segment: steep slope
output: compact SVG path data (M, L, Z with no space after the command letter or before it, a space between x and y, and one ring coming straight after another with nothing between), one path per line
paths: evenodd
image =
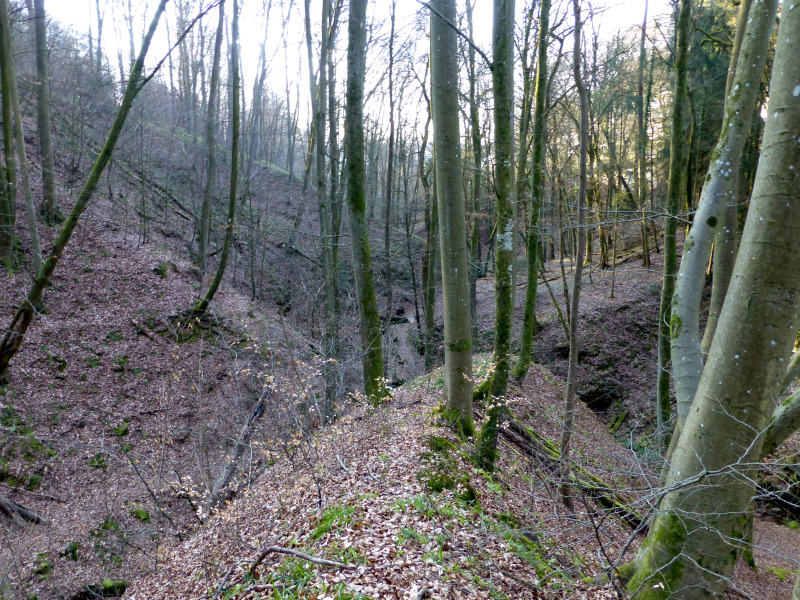
M575 514L563 514L548 482L548 465L534 463L514 446L505 445L499 476L493 478L474 468L467 451L438 421L434 413L440 397L441 371L400 387L391 403L378 409L360 409L312 439L297 440L243 497L234 501L191 541L178 545L148 577L135 583L125 597L138 599L215 597L234 598L417 598L504 597L521 598L564 597L613 598L611 586L590 584L602 569L593 550L598 536L611 548L618 548L631 531L607 513L604 517L590 500ZM515 391L512 403L518 414L537 419L550 434L558 428L552 410L560 391L554 377L537 366L525 387ZM597 437L604 428L589 412L580 418L580 448L597 456L618 456L619 446L607 435ZM627 488L636 484L629 467L626 474L604 475ZM598 457L595 468L599 472L613 463ZM307 557L342 563L319 565Z
M138 245L137 233L109 219L115 207L102 197L89 211L70 244L45 296L46 312L38 316L10 370L10 382L0 397L0 494L40 514L49 524L20 527L3 520L4 541L0 546L0 578L25 597L68 598L107 581L129 580L158 557L158 548L170 538L183 539L204 520L207 494L226 465L244 424L262 399L266 418L256 419L250 442L277 444L313 421L313 404L296 391L315 386L314 355L307 340L273 309L253 305L237 293L222 291L214 304L215 320L188 328L174 318L191 304L201 287L190 264L150 245ZM22 272L0 279L0 315L7 320L29 284L29 275ZM263 461L250 456L237 471L231 489L253 476ZM54 231L44 230L45 248ZM62 206L69 206L69 198L60 198ZM26 232L18 230L24 247Z

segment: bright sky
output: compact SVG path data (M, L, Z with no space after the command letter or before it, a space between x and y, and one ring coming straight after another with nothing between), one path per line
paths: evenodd
M256 74L259 46L264 35L263 0L240 0L242 13L241 34L245 89L251 89ZM599 25L601 37L609 37L618 31L637 26L641 23L646 0L597 0L592 2L582 1L586 13L590 4L597 10L602 10L602 16L594 22ZM288 73L293 95L298 74L298 68L302 69L300 80L301 105L307 102L308 79L302 16L303 0L293 0L291 20L286 30L288 62ZM267 35L267 56L274 55L268 80L271 87L278 93L283 93L286 79L283 56L282 24L283 15L290 4L287 0L272 0L272 10ZM91 22L94 36L97 32L94 0L46 0L46 9L50 17L73 29L80 35L87 36ZM127 56L127 35L120 14L117 34L112 17L112 6L118 0L100 0L101 7L105 6L103 41L116 72L116 42L123 44L123 54ZM491 50L490 45L492 6L491 0L475 0L474 18L476 43L489 55ZM415 28L415 14L425 9L415 0L397 0L397 29L400 37L411 28ZM370 2L370 12L376 23L383 23L379 35L388 35L389 0ZM649 0L649 19L670 13L670 0ZM167 45L162 22L159 35L151 51L151 58L160 58L166 51ZM157 0L133 2L136 11L148 6L148 24ZM340 48L344 48L347 15L345 11L339 31ZM174 30L175 24L174 1L167 4L170 27ZM216 27L216 10L207 17L209 32ZM344 51L339 55L340 65L338 79L344 79ZM312 14L319 14L321 0L312 0ZM141 34L146 26L140 14L136 30ZM517 10L520 14L527 3L525 0L517 0ZM571 2L554 0L554 8L564 3L564 8L571 7ZM312 29L315 33L320 28L312 22ZM212 0L203 0L205 6ZM174 31L170 37L174 41Z

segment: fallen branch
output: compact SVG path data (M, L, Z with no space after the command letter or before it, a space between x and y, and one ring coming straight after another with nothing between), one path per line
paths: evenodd
M272 393L268 392L261 396L248 417L241 431L235 447L234 453L222 474L216 481L206 502L205 510L206 514L209 514L214 505L219 502L221 494L229 484L238 468L238 464L246 449L249 445L249 440L256 423L263 415L265 411L267 395Z
M346 467L339 455L337 454L336 456L337 460L344 471L348 473L349 474L351 474L350 470Z
M317 558L299 551L278 546L269 546L263 550L261 554L251 568L251 572L269 553L278 553L293 556L312 563L344 569L356 569L355 566L325 559Z
M400 410L407 407L417 404L421 403L421 398L417 398L417 399L407 402L396 407L396 410Z
M647 526L643 524L644 518L634 510L627 506L631 503L615 490L613 486L578 465L571 463L569 472L571 480L568 484L577 486L586 496L590 497L600 506L619 516L629 526L634 529L644 530ZM501 434L510 442L517 446L527 454L535 458L553 474L561 473L561 457L557 446L548 440L542 438L519 423L512 420L501 429Z
M137 323L131 318L130 322L138 334L144 335L150 339L151 341L155 341L153 336L141 325Z
M36 513L20 505L13 501L8 499L4 496L0 495L0 513L5 515L17 524L22 524L26 521L31 523L49 525L48 521Z

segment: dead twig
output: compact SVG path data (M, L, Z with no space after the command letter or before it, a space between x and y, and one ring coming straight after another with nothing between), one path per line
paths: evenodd
M262 551L262 554L257 562L260 563L266 555L273 553L277 553L294 556L301 559L312 563L344 569L356 569L355 566L325 559L317 558L299 551L278 546L270 546Z
M19 487L8 487L8 491L21 492L30 495L42 498L48 500L64 504L68 502L63 499L47 494L32 491Z
M337 460L344 471L348 473L349 474L351 474L350 470L345 466L342 460L338 454L336 456Z
M136 331L138 333L147 337L152 341L155 341L153 336L142 326L131 319L130 322Z

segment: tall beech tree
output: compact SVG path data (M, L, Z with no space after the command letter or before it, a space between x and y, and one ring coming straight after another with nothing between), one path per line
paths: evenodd
M473 1L469 0L466 4L466 13L469 37L470 42L467 46L468 58L469 105L471 144L473 161L471 199L472 227L471 226L469 267L470 273L470 299L471 323L473 344L477 343L478 333L477 306L477 282L480 271L480 250L481 218L480 201L483 176L483 158L478 101L476 93L477 84L476 53L473 32Z
M33 0L36 59L37 131L42 168L43 192L40 211L46 223L54 224L59 222L64 218L57 203L55 195L55 177L51 129L52 125L49 68L49 57L47 44L45 0Z
M28 221L29 234L31 238L31 245L34 274L38 274L42 265L42 261L36 214L31 187L21 111L16 78L16 72L8 6L5 1L0 1L0 30L2 42L0 49L0 66L4 74L2 81L3 86L9 86L2 89L3 103L7 99L10 104L13 121L14 138L17 152Z
M142 43L139 53L133 67L115 119L107 138L71 211L64 223L42 268L35 279L25 298L15 313L0 344L0 380L6 379L10 362L20 348L35 313L35 308L42 300L44 291L79 220L93 196L102 174L110 159L134 100L137 94L152 76L143 77L144 61L159 22L168 0L160 0Z
M466 236L466 221L460 143L457 35L451 26L456 20L455 0L432 0L429 5L431 9L430 34L431 106L433 124L435 180L437 191L444 315L445 377L443 414L461 436L472 436L475 432L472 407L472 347Z
M13 118L13 111L11 99L11 90L13 74L11 68L0 68L0 98L2 119L3 149L5 163L0 170L2 177L0 193L0 261L6 269L12 270L17 268L18 264L16 252L16 235L15 231L16 223L16 161L14 147ZM11 60L10 51L12 47L10 25L7 18L5 26L0 22L0 48L2 52L3 62L7 63ZM7 17L7 5L4 11Z
M705 276L721 207L735 193L731 187L733 171L740 160L753 118L766 61L769 40L774 28L778 0L762 0L751 7L741 50L743 60L739 61L730 95L726 98L722 128L716 148L711 157L711 161L692 226L686 238L673 300L671 320L671 351L677 401L678 420L677 427L681 427L689 413L703 369L699 330L699 314Z
M677 266L677 244L676 239L678 206L680 202L686 153L686 143L684 132L683 116L687 97L686 82L686 67L690 30L691 0L682 0L679 6L676 24L675 80L673 90L673 102L671 114L670 145L670 165L667 196L667 213L664 225L664 252L662 286L659 311L658 356L658 368L656 388L656 401L657 437L660 453L665 451L671 408L670 383L671 379L670 324L672 308L672 299L675 288L675 273Z
M384 214L384 273L386 301L385 324L389 326L393 312L393 277L391 259L391 222L394 179L395 134L395 98L394 94L395 44L395 16L396 0L392 0L390 4L390 30L388 43L389 61L387 74L388 78L387 84L389 101L389 128L388 151L386 174Z
M575 22L573 56L573 74L577 90L580 110L579 129L579 179L577 215L577 236L571 302L571 309L569 313L569 358L565 397L565 414L560 445L561 459L564 465L568 464L575 409L575 399L577 387L577 366L580 347L578 332L579 313L583 266L586 243L586 207L588 172L589 98L582 72L582 57L581 53L582 33L581 13L579 0L573 0L573 11ZM567 487L562 487L562 496L569 506Z
M221 284L227 265L233 238L236 215L238 180L240 134L240 85L238 37L239 33L238 18L238 5L237 0L233 0L233 12L231 30L230 60L229 69L231 73L232 83L231 100L232 104L231 121L231 162L229 192L229 207L226 222L224 239L219 261L215 275L205 295L195 306L191 312L196 316L203 315L206 311Z
M519 360L514 371L514 376L520 379L524 378L530 366L533 336L542 328L536 317L536 301L539 266L539 217L541 211L544 187L543 169L544 165L545 128L548 72L547 65L547 53L549 37L550 0L542 0L540 6L539 36L537 44L537 60L535 94L533 113L531 172L531 200L528 208L527 247L527 281L520 346Z
M387 394L383 380L383 357L380 320L375 289L369 240L365 180L364 135L364 118L363 111L366 58L366 0L351 0L348 24L347 74L345 136L346 181L355 282L360 319L363 373L365 392L372 402L378 402Z
M479 444L479 459L482 467L493 471L496 455L499 423L503 415L509 374L509 358L513 320L513 304L512 275L514 258L515 216L516 209L514 175L514 138L513 115L514 107L513 60L514 42L513 31L515 8L515 0L494 0L492 45L493 51L493 62L492 75L494 100L496 224L495 263L495 333L493 358L494 370L488 392L489 400L487 410L488 419L481 430Z
M731 165L734 169L730 175L730 192L720 210L719 223L714 235L712 292L708 317L701 345L702 352L706 356L710 347L736 260L738 225L738 209L740 188L739 183L741 167L741 161ZM753 0L742 0L739 7L739 12L726 85L726 98L732 92L739 55L752 1Z
M210 225L211 221L211 203L217 176L216 142L217 116L222 39L224 32L224 0L220 0L218 11L218 22L213 53L207 106L206 129L206 180L199 224L199 240L197 261L200 272L205 273L208 253Z
M738 258L702 377L673 455L663 499L635 560L621 572L635 598L658 599L677 597L687 600L722 597L738 557L765 437L763 433L783 383L783 376L794 346L800 314L800 283L792 266L800 259L800 163L800 121L796 117L800 108L800 63L797 59L796 35L800 28L800 10L785 10L782 14L770 87L769 107L760 160ZM751 24L756 24L763 9L774 19L774 5L768 0L759 0L751 8ZM745 37L739 65L752 64L758 54L749 54Z

